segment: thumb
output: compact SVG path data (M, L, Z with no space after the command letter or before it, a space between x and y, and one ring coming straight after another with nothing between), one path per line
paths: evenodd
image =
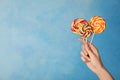
M94 54L90 48L90 45L89 47L88 43L85 44L85 49L88 54L89 54L90 58L94 57Z
M86 40L83 38L78 38L79 41L85 43L86 43Z

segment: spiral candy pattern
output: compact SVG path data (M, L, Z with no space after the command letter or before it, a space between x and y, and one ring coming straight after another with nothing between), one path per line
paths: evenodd
M80 35L84 38L88 38L87 37L91 36L92 32L91 26L88 25L90 24L85 24L87 25L84 25L80 31Z
M87 38L88 37L92 34L92 30L91 25L90 27L88 23L85 19L81 18L79 18L75 19L72 23L71 28L72 32L76 34L80 34L83 38Z
M106 26L105 20L101 17L99 16L95 16L91 18L89 24L92 28L93 33L99 34L100 33L101 33L105 30Z

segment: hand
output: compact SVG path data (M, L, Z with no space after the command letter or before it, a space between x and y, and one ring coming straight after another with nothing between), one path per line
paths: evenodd
M90 42L83 39L78 39L82 42L83 42L81 54L81 58L83 62L84 61L90 70L94 72L100 79L101 80L113 80L112 76L110 74L105 68L102 62L97 48L91 43Z
M100 69L104 67L100 58L99 53L97 49L94 45L87 41L87 43L84 39L80 39L80 41L84 43L82 46L81 57L82 60L86 63L90 70L92 70L95 74L96 72L96 75L99 70Z

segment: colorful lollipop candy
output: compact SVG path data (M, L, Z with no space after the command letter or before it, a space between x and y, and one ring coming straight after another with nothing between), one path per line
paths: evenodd
M92 28L93 33L97 34L101 33L105 30L106 26L105 20L101 17L99 16L95 16L91 18L89 24Z
M105 29L106 27L106 23L104 19L102 17L98 16L95 16L91 18L89 22L89 24L92 28L93 33L92 37L91 42L92 43L94 36L94 34L98 34L102 33Z
M88 37L92 35L91 42L91 44L94 37L94 34L98 34L102 33L105 29L106 27L106 23L104 19L102 17L98 16L95 16L91 18L89 22L89 24L85 19L81 18L78 18L73 21L71 27L72 32L78 34L80 34L82 37L87 39Z
M71 28L72 32L76 34L80 34L83 38L87 38L88 37L92 34L92 30L91 25L90 27L88 23L85 19L81 18L79 18L75 19L72 23Z

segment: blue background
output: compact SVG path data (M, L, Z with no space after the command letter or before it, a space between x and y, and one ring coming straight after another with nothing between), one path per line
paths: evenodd
M118 0L0 0L0 80L89 80L96 80L98 79L96 75L90 71L84 63L80 58L81 42L78 41L79 35L76 35L71 32L70 28L72 21L76 18L80 18L80 17L84 18L89 21L89 19L93 16L97 15L102 16L106 20L107 26L105 31L101 34L96 34L93 41L94 45L96 45L100 52L101 57L105 66L109 70L116 80L120 80L120 46L119 48L120 42L120 1Z

